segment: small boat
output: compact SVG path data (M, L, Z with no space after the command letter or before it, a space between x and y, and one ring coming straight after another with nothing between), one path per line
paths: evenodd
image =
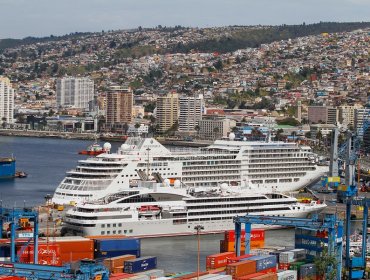
M161 212L161 208L157 206L152 205L148 205L146 206L142 206L138 209L139 213L139 215L146 216L155 216L157 215Z
M16 171L15 176L13 177L18 178L25 178L29 175L23 171Z
M96 156L106 152L103 147L102 147L97 143L93 143L95 144L89 145L87 149L79 152L80 155L89 155Z

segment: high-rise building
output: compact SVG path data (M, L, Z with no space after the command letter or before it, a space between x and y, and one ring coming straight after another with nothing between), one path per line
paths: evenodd
M57 106L66 107L71 107L75 108L88 109L89 107L89 102L94 99L94 83L91 79L87 78L81 78L68 77L62 78L57 80L56 88L57 102Z
M368 123L370 120L370 108L363 108L359 109L355 109L354 127L360 137L363 137L364 133L363 128L363 126L365 119Z
M128 87L113 86L107 93L106 122L108 126L119 124L130 123L132 120L133 96L133 91Z
M298 101L297 104L297 120L298 122L302 122L302 105L301 101Z
M178 119L179 105L179 101L178 94L176 93L168 93L167 95L161 96L157 98L156 118L157 126L157 132L162 133L166 132L169 129L176 123Z
M199 95L198 97L194 96L183 96L179 98L180 113L179 114L179 131L186 132L196 132L195 128L199 122L202 118L203 102L203 96Z
M355 112L356 109L359 109L363 106L359 105L355 105L351 106L347 105L343 105L338 108L339 110L338 120L342 125L349 126L349 125L354 126Z
M13 89L9 79L5 77L0 76L0 122L14 123L13 115L14 117L14 89Z
M230 132L232 128L236 126L236 122L235 120L227 119L222 117L216 118L218 117L214 117L212 118L204 118L201 120L199 120L199 136L203 139L213 140L222 138L227 137L228 133Z
M337 109L332 107L322 106L308 106L308 119L310 124L314 123L335 124L337 123Z

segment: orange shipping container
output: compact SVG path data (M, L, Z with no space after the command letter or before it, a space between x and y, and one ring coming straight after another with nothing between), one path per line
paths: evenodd
M194 278L198 276L198 273L196 272L189 274L181 276L181 277L173 278L171 279L185 280ZM201 276L209 274L207 271L205 271L201 272L203 271L199 272L199 276Z
M73 252L73 251L69 253L61 253L60 257L62 264L80 260L83 259L94 259L94 253L92 252Z
M226 274L231 275L232 275L233 278L235 278L243 276L257 272L256 271L256 261L252 260L246 260L246 261L235 263L227 265L226 270Z
M123 271L123 266L118 266L120 267L116 267L113 269L113 273L122 273Z
M254 277L264 275L264 273L263 273L257 272L259 273L255 273L251 274L236 278L235 280L248 280Z
M227 264L227 259L230 258L235 257L235 253L233 252L226 252L224 253L216 254L208 256L207 255L206 262L206 268L207 270L212 269L214 269L226 266Z
M290 264L288 263L279 263L278 265L278 269L281 270L289 270Z
M112 280L119 280L129 278L133 277L132 276L132 274L124 273L118 273L114 274L111 274L109 279Z
M265 230L261 229L252 229L251 232L251 242L254 241L264 241L265 239ZM229 230L231 231L225 231L225 235L224 233L225 238L224 239L228 241L235 242L235 231L233 230ZM242 230L241 234L241 238L244 242L245 238L245 230Z
M114 268L122 266L123 268L124 266L124 262L128 260L131 260L136 258L136 256L132 255L124 255L120 256L104 259L103 263L112 273L114 269Z
M79 239L73 240L66 239L64 240L58 239L54 242L59 245L61 254L73 252L75 253L79 252L82 253L89 252L93 252L94 250L94 242L95 241L84 238L80 240L77 240Z

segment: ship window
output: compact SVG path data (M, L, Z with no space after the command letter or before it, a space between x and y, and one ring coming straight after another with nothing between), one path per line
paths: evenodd
M116 227L116 224L114 222L113 227Z
M116 231L114 229L113 234L116 234Z
M125 235L127 232L127 230L124 230Z
M110 231L107 231L107 235L111 234L110 233Z
M118 234L121 234L123 232L120 230L118 230Z
M105 224L102 224L101 227L104 228L105 228Z
M107 227L110 228L110 224L107 224Z
M118 226L121 227L123 225L120 223L118 223Z
M131 229L130 228L129 233L133 233L133 230Z
M105 231L101 231L101 235L105 235Z

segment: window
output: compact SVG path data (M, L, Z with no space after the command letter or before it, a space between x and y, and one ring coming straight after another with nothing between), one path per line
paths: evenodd
M123 232L120 230L118 230L118 234L121 234Z
M118 227L121 227L122 225L122 223L118 223Z
M133 233L133 230L131 229L130 228L129 233Z
M127 230L124 230L125 235L127 232Z
M107 228L110 228L110 224L107 224Z
M101 235L105 235L105 231L101 231Z
M105 228L105 224L102 224L101 227L104 228Z
M114 229L113 234L116 234L116 231Z
M107 231L107 235L111 234L110 233L110 231Z
M114 222L113 227L116 227L116 224Z

